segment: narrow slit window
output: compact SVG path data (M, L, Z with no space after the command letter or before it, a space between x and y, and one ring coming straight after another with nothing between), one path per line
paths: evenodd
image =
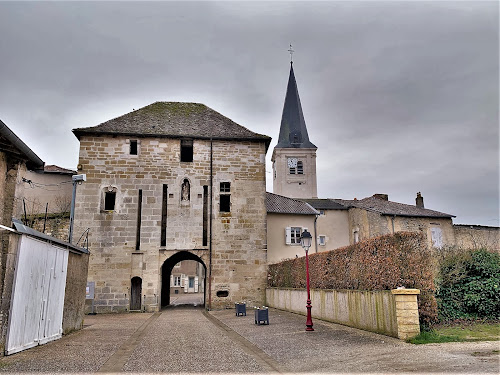
M105 192L105 202L104 209L107 211L113 211L115 208L116 196L116 192Z
M166 241L167 219L167 203L168 189L168 185L164 184L163 184L162 204L162 208L161 229L161 241L160 245L162 246L166 246Z
M142 189L139 189L138 194L138 209L137 222L136 243L136 250L140 250L141 236L141 232L142 212Z
M136 140L130 140L130 155L137 155L138 153L138 141Z
M192 162L193 160L193 141L191 140L181 140L181 144L180 161L183 162Z

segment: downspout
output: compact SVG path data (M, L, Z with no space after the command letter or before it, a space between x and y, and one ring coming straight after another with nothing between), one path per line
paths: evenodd
M210 215L209 213L210 218L209 223L210 221L209 230L209 289L208 296L209 294L208 301L208 310L212 310L212 233L213 217L212 219L213 213L213 146L212 135L210 138Z
M318 253L318 246L317 241L318 243L317 228L317 220L319 215L315 215L314 223L314 227L315 245L315 252Z

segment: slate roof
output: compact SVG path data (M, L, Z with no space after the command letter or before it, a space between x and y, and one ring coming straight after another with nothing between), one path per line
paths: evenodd
M336 199L337 202L347 207L356 207L379 213L383 215L411 217L445 218L457 217L453 215L419 207L380 199L373 196L359 200L344 200Z
M305 202L306 202L316 209L317 210L324 210L322 209L331 210L348 210L348 207L345 206L341 204L337 201L332 199L300 199Z
M86 134L129 135L146 137L158 137L181 138L234 140L257 141L264 141L267 148L272 138L253 132L203 104L197 103L167 102L157 102L93 127L72 129L79 140L81 135Z
M294 214L315 215L320 213L307 203L302 201L267 192L266 193L266 205L267 213Z
M288 85L284 105L278 142L275 148L311 148L318 149L315 145L309 141L306 125L302 110L297 86L293 69L293 64L291 64Z

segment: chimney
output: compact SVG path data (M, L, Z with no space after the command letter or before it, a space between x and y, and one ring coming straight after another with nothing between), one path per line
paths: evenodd
M388 195L386 194L374 194L373 197L381 200L388 201Z
M420 208L424 208L424 203L423 198L420 191L419 193L418 191L416 199L416 207Z

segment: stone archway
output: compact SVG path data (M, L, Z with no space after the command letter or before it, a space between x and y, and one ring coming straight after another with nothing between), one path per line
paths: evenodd
M201 258L194 254L188 251L180 251L166 259L161 267L161 308L165 307L170 305L171 289L171 276L175 265L182 261L190 260L198 262L203 268L203 280L198 280L202 283L203 295L203 305L205 305L207 288L206 282L207 278L207 268L205 262ZM190 284L192 281L190 278L185 282Z

